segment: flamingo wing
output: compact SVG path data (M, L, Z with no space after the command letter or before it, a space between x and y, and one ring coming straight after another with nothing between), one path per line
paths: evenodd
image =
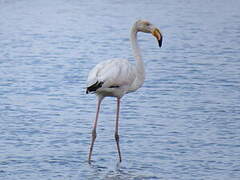
M114 60L110 60L104 61L96 65L90 72L88 78L87 92L95 91L101 87L106 88L112 88L126 86L130 87L131 85L134 81L136 77L136 70L134 66L127 60L123 59L112 59Z

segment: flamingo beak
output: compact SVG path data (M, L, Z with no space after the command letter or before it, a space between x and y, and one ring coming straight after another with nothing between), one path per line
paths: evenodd
M155 36L158 41L159 47L163 46L162 45L162 39L163 39L160 31L158 30L160 29L154 28L152 32L151 32L153 36Z

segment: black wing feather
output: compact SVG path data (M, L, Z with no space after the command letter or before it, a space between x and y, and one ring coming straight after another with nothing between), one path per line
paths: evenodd
M103 82L100 82L98 81L92 85L88 87L87 88L86 93L88 94L90 92L94 92L98 89L102 87Z

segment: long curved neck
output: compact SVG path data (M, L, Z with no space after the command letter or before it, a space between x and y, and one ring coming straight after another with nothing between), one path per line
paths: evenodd
M134 58L135 56L136 63L137 77L139 81L142 81L140 82L140 86L141 86L145 78L145 74L144 65L141 55L139 46L137 40L137 32L138 32L135 24L132 28L131 33L131 42Z

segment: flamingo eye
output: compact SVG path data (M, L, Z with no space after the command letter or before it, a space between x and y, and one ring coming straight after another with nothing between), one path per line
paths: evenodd
M148 26L151 24L149 22L145 22L145 25Z

